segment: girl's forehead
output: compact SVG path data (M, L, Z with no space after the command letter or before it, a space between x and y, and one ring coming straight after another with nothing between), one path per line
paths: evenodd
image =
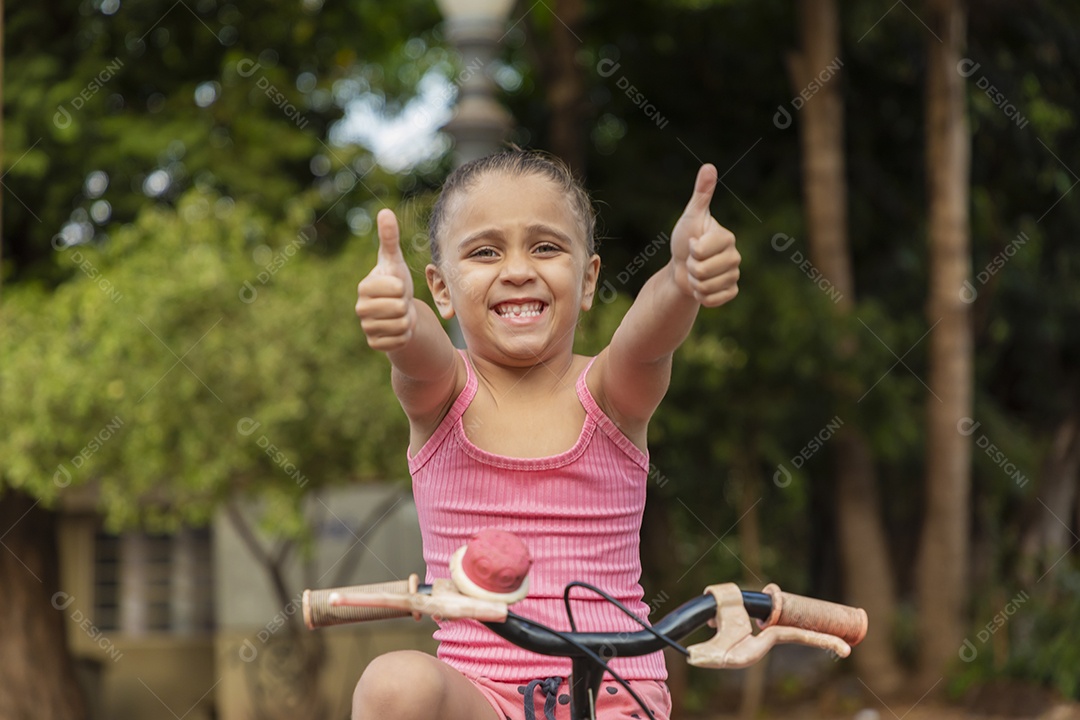
M490 173L480 178L454 198L447 228L449 237L459 237L463 234L489 227L496 228L505 226L543 224L552 225L572 237L579 237L582 233L580 219L575 212L570 198L552 180L535 174L516 175Z

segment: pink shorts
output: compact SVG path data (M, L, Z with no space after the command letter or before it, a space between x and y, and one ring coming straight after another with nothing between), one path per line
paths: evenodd
M486 678L475 678L467 676L494 708L500 717L508 720L545 719L570 720L570 688L565 680L555 689L546 681L527 683L493 681ZM600 720L628 720L632 718L645 720L649 717L623 687L613 680L602 681L596 704L596 717ZM652 680L630 680L628 684L652 712L657 720L669 720L671 712L671 700L669 691L665 683ZM532 713L526 713L526 703L531 703Z

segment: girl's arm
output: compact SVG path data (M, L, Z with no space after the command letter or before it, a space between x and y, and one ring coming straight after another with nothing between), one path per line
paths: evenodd
M717 181L717 170L707 163L699 171L693 195L671 235L672 260L647 281L606 348L597 359L599 402L629 434L642 431L667 391L673 353L688 335L701 305L716 307L733 299L738 291L740 255L735 247L735 237L709 214L709 206Z
M380 244L377 265L358 286L357 313L369 344L372 348L386 352L393 366L392 379L393 388L410 421L422 423L440 412L454 394L459 372L464 370L460 357L431 308L414 298L412 276L400 250L398 223L392 211L385 209L378 213L377 221Z

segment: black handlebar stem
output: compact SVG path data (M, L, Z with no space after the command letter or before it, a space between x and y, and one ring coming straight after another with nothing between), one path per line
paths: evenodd
M572 658L586 657L582 651L557 636L526 622L513 612L509 612L505 622L484 622L486 626L498 635L522 648L539 654ZM595 652L605 659L645 655L662 649L669 644L646 630L630 632L583 632L569 633L578 643ZM708 623L716 614L716 600L712 594L706 593L681 605L655 624L653 630L677 642ZM766 619L772 611L772 599L765 593L743 592L744 604L750 617Z

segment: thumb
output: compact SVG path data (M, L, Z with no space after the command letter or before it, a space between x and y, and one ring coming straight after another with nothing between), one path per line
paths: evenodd
M390 209L385 208L377 214L377 227L379 239L378 260L378 265L387 267L406 264L400 248L400 232L396 217Z
M710 205L718 180L718 172L714 165L706 163L700 168L695 183L693 194L684 211L683 217L690 218L708 215Z

